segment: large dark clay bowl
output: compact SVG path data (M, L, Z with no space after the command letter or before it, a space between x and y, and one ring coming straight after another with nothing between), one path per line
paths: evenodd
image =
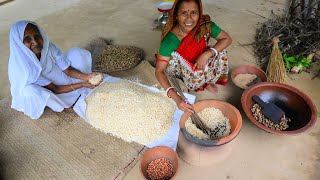
M256 84L245 90L241 97L241 101L242 107L245 113L248 117L250 121L260 128L268 132L280 135L296 135L304 132L308 130L315 125L317 118L317 111L316 107L310 98L305 94L299 90L291 86L284 84L280 83L268 82L261 82L263 83ZM253 116L251 110L250 110L254 103L252 97L255 95L259 96L263 101L268 102L274 103L280 107L284 111L286 116L292 118L291 122L288 123L289 127L287 130L283 131L274 130L265 126L257 121Z
M222 145L227 143L233 140L238 134L239 133L242 126L242 117L239 111L239 110L229 103L217 100L203 100L198 102L193 105L196 112L200 112L201 111L205 108L210 108L208 107L219 109L229 120L231 128L230 133L228 136L215 140L203 140L195 137L186 131L185 124L186 120L190 117L190 115L186 113L183 114L180 120L180 129L185 138L192 142L203 146L210 147Z

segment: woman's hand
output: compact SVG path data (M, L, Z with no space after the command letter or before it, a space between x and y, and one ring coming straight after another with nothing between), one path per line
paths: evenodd
M165 73L168 64L169 58L170 57L158 56L159 59L156 60L156 64L155 75L157 79L161 85L164 89L167 89L171 87L171 85L166 76ZM172 98L175 102L178 108L183 111L191 114L195 111L193 111L193 106L189 104L188 104L173 90L171 90L167 92L167 95Z
M205 51L205 52L201 54L194 65L193 69L194 71L197 70L204 70L207 63L208 63L208 59L212 56L212 53L208 51Z
M84 87L92 89L96 87L97 86L90 84L92 83L87 82L83 82L81 83L82 87Z
M98 74L94 72L91 73L86 75L85 79L87 80L85 81L88 81L92 78Z
M102 75L102 77L103 77L103 73L93 72L90 74L88 74L88 77L87 81L88 81L93 77L97 75ZM100 85L100 84L103 80L103 78L102 78L98 84L96 86Z
M193 112L194 114L193 106L187 103L182 99L180 98L181 99L177 101L176 104L179 109L185 112L190 114L190 116Z

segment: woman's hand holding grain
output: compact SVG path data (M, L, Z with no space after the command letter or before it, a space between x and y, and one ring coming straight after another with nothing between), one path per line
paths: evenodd
M99 82L99 84L98 82L96 86L100 85L100 84L103 80L103 76L104 78L103 73L94 72L90 74L94 74L94 76L101 75L102 77Z
M89 74L88 73L86 79L85 77L86 81L88 81L92 78L98 74L98 73L93 72Z
M87 81L92 84L96 86L100 85L100 84L103 80L103 75L102 73L94 72L90 73L92 74L88 74ZM98 78L96 77L101 76ZM98 79L99 81L96 80ZM102 79L99 79L100 78Z

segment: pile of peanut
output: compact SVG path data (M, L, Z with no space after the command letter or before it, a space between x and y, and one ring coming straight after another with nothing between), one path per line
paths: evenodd
M148 166L146 171L148 175L148 177L152 180L169 180L174 175L173 166L170 162L170 160L165 158L158 158L160 159L156 159L150 162Z
M288 123L292 121L290 120L292 119L285 117L285 115L282 116L280 121L279 124L276 124L274 123L270 120L265 117L262 113L262 107L255 103L252 107L251 109L251 113L252 111L254 117L257 121L265 126L274 130L283 131L290 127L289 126Z
M102 52L98 54L97 58L95 58L94 69L99 70L105 72L113 72L117 71L124 70L135 67L138 64L144 59L144 54L143 50L137 47L130 46L110 45L109 45L105 47L105 48Z

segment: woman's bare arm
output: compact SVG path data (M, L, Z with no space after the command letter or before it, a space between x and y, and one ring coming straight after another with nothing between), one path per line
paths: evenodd
M221 30L221 31L217 37L216 39L218 42L212 47L214 48L219 52L220 52L224 49L228 47L232 42L232 39L231 38L225 31Z
M64 70L64 73L68 76L74 78L83 80L88 81L90 78L88 74L83 73L76 69L70 66L68 68Z
M73 78L80 79L86 81L88 81L93 77L99 74L100 74L102 73L93 72L89 74L87 74L83 73L76 69L70 66L68 68L64 70L64 73L68 76ZM103 81L99 82L99 85L101 82Z
M56 85L52 83L48 84L50 85L44 86L44 87L50 90L54 93L57 94L66 93L79 89L83 87L85 87L93 89L95 86L91 84L88 82L80 82L82 83L78 83L67 85Z
M87 74L83 73L76 69L70 66L68 68L64 70L64 73L70 77L83 80L86 81L90 80L93 77L98 74L102 74L101 73L91 72L93 73Z
M220 52L227 47L232 43L232 39L231 38L226 32L222 30L216 39L218 42L212 47L218 51L216 52ZM213 54L214 53L208 50L208 51L203 52L199 57L194 65L193 70L204 70L205 67L207 63L209 58L212 57ZM216 56L217 54L213 55Z
M155 75L161 86L166 90L170 87L171 87L171 85L165 73L166 68L168 64L169 58L170 57L158 56L156 63ZM168 91L168 96L169 96L174 100L180 110L188 112L190 113L193 113L193 107L190 105L185 103L181 97L177 94L175 90L174 91L173 89Z

